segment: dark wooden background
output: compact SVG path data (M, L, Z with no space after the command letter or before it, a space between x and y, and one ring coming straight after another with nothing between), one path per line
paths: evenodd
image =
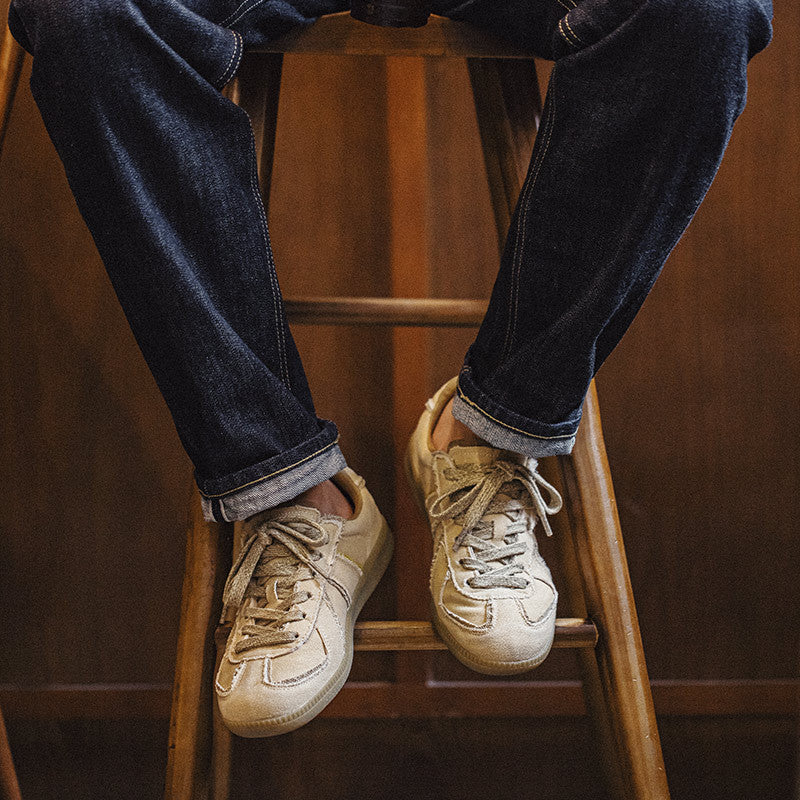
M676 798L790 798L796 790L800 541L798 537L800 334L798 267L800 260L800 12L789 2L776 8L775 42L750 65L750 99L710 193L627 336L597 377L605 431L673 791ZM190 472L167 411L125 322L27 89L27 64L0 170L0 255L4 288L0 300L0 480L4 489L0 545L0 692L26 798L156 798L161 792ZM391 294L390 257L420 257L430 268L429 293L442 296L486 295L498 256L464 64L431 62L419 69L397 61L294 57L286 60L270 221L279 272L286 294ZM420 798L494 793L496 797L605 798L569 655L558 652L534 675L547 682L537 719L320 720L276 742L243 742L235 754L240 797L390 797L401 787ZM394 501L398 439L392 414L408 419L416 410L393 408L391 355L398 342L389 333L318 327L295 330L320 410L339 422L346 454L388 510ZM391 245L382 240L396 210L386 190L391 167L386 111L423 133L415 163L432 183L419 189L419 211ZM414 378L424 394L455 372L470 334L448 331L431 340L436 353ZM353 675L363 680L386 677L389 658L361 655ZM439 678L463 679L465 672L446 655L435 658ZM375 617L393 613L392 594L386 586L367 609Z

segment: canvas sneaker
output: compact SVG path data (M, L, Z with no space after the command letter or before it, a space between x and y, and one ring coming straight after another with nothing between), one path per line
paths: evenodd
M457 658L475 671L496 675L524 672L540 664L551 650L555 627L557 593L549 570L538 550L534 529L538 519L548 535L553 534L546 516L558 512L563 502L558 492L537 473L537 460L508 451L485 446L451 445L447 452L434 449L431 435L440 415L456 390L457 378L452 379L429 400L407 447L406 470L417 500L430 522L434 543L430 580L433 622L439 634Z
M232 732L245 737L271 736L296 729L316 716L335 696L346 681L352 664L354 623L362 607L378 583L391 558L393 546L391 531L360 476L347 467L332 479L355 506L351 519L321 514L318 510L298 505L266 510L246 520L241 527L242 545L226 584L222 600L227 609L237 609L228 641L216 678L215 688L221 717Z

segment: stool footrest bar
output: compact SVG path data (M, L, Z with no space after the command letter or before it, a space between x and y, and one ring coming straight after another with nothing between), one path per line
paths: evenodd
M422 621L395 620L390 621L366 621L355 623L354 649L368 651L418 651L447 650L447 646L438 635L430 622ZM598 639L598 631L594 623L589 620L578 618L557 618L553 648L594 648ZM230 622L217 627L216 637L217 647L223 647L231 628Z
M431 623L424 621L365 621L356 623L354 645L356 650L445 650L448 648L435 631ZM598 638L597 627L589 620L574 618L557 619L554 647L563 648L594 647Z
M487 308L487 301L455 299L366 297L298 297L285 300L286 311L290 321L296 324L335 325L376 325L442 327L479 327Z

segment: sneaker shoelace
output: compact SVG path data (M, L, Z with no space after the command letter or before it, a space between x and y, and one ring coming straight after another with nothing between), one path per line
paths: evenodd
M451 519L461 525L462 529L454 542L454 551L462 547L471 549L472 556L461 559L460 565L477 573L466 581L472 588L526 588L531 581L524 575L526 568L515 560L525 553L528 545L519 536L529 530L530 521L525 515L526 511L533 510L542 523L547 535L551 537L553 533L547 517L561 510L562 499L558 491L540 475L520 464L500 460L488 465L469 464L444 468L444 476L450 484L447 490L434 498L427 508L431 519L437 521ZM483 518L490 514L502 514L511 521L505 528L502 543L494 543L494 522ZM520 507L510 509L498 497L500 493L520 502ZM526 494L532 500L533 506L523 503ZM542 488L548 493L548 503L542 495Z
M312 597L311 592L296 589L298 582L318 575L327 581L331 578L314 563L322 556L315 550L329 542L328 534L321 524L303 517L297 519L269 520L259 524L253 534L246 540L226 582L223 593L223 607L239 607L249 598L255 598L256 603L241 612L248 621L240 630L244 636L234 647L234 652L238 653L258 647L288 644L300 637L298 632L282 629L289 623L304 619L306 614L296 607ZM270 601L268 591L274 579L278 602Z

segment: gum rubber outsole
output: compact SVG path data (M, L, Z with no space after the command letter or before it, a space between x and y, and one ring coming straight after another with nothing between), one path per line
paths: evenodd
M293 731L310 721L322 711L335 697L347 681L352 666L353 656L353 642L355 622L364 605L377 586L390 563L394 547L392 534L388 524L384 521L381 529L375 562L369 568L365 565L364 574L370 577L356 595L347 615L346 626L347 635L346 648L347 656L337 671L323 688L318 695L292 714L259 720L243 725L225 722L227 728L236 735L247 738L269 737L279 735Z

